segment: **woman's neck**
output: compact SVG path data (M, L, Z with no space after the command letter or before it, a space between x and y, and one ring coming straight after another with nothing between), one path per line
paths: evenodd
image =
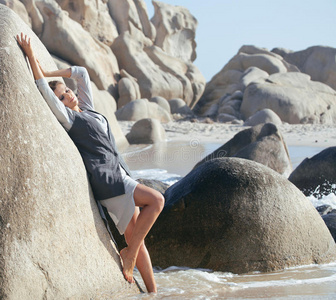
M71 109L78 112L82 112L82 111L76 104L76 106Z

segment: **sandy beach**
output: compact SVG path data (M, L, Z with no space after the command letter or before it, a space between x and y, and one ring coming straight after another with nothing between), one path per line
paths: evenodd
M204 143L209 142L215 142L217 143L223 141L223 144L232 138L237 133L247 128L246 126L231 124L217 123L215 122L211 124L201 122L179 121L173 121L161 125L164 127L168 141L189 141L190 143L199 141ZM328 147L336 145L336 125L314 124L307 124L303 125L299 124L283 124L278 126L287 145L292 146ZM119 124L124 134L128 133L135 122L129 121L119 121Z

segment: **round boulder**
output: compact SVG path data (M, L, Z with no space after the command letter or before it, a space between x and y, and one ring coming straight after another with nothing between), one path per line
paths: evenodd
M170 106L171 113L174 114L188 115L192 115L193 114L191 110L182 99L178 98L174 99L171 99L168 101Z
M125 105L121 108L116 111L116 116L118 120L123 121L136 121L140 120L144 118L153 118L157 119L162 122L167 122L171 121L171 117L169 113L164 109L157 104L150 102L146 99L137 99L130 102Z
M161 124L158 120L154 119L146 118L148 119L143 119L136 122L132 127L130 132L126 136L126 137L130 144L152 144L157 142L164 141L166 137L165 131Z
M165 98L158 96L154 96L156 97L153 97L148 101L156 103L161 107L164 109L170 114L171 112L170 106L168 102Z
M268 123L272 123L276 125L280 125L283 123L282 122L278 115L270 109L264 109L257 112L246 120L244 124L246 126L254 126L259 124Z
M236 158L222 158L209 161L192 171L182 179L166 190L166 205L150 232L146 241L154 265L164 268L172 265L211 269L217 271L240 273L255 271L270 271L282 269L286 267L316 263L326 263L336 259L336 246L328 229L320 216L309 200L292 184L284 177L260 164L247 160ZM304 218L297 217L304 214Z
M317 154L311 158L307 158L301 162L301 163L290 175L288 179L302 191L306 196L313 195L318 198L336 191L336 169L330 166L334 166L336 162L336 147L330 147Z

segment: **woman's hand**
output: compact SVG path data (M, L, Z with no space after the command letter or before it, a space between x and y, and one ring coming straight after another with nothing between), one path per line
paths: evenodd
M22 49L28 58L32 58L34 55L34 53L31 45L30 38L28 38L26 34L25 37L21 31L21 40L18 34L17 36L17 40Z
M22 49L28 58L34 77L35 81L44 77L43 73L40 68L36 58L33 51L30 38L28 38L26 34L25 37L21 31L21 39L19 35L17 35L17 40Z

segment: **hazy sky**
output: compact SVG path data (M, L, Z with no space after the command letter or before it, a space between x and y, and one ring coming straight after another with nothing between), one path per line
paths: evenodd
M319 45L336 47L336 0L161 0L163 2L188 8L198 21L198 27L196 33L197 51L197 58L194 63L201 71L208 81L234 56L242 45L253 45L271 50L276 47L284 48L296 51L303 50L311 46ZM150 18L154 15L154 11L151 0L145 0Z

